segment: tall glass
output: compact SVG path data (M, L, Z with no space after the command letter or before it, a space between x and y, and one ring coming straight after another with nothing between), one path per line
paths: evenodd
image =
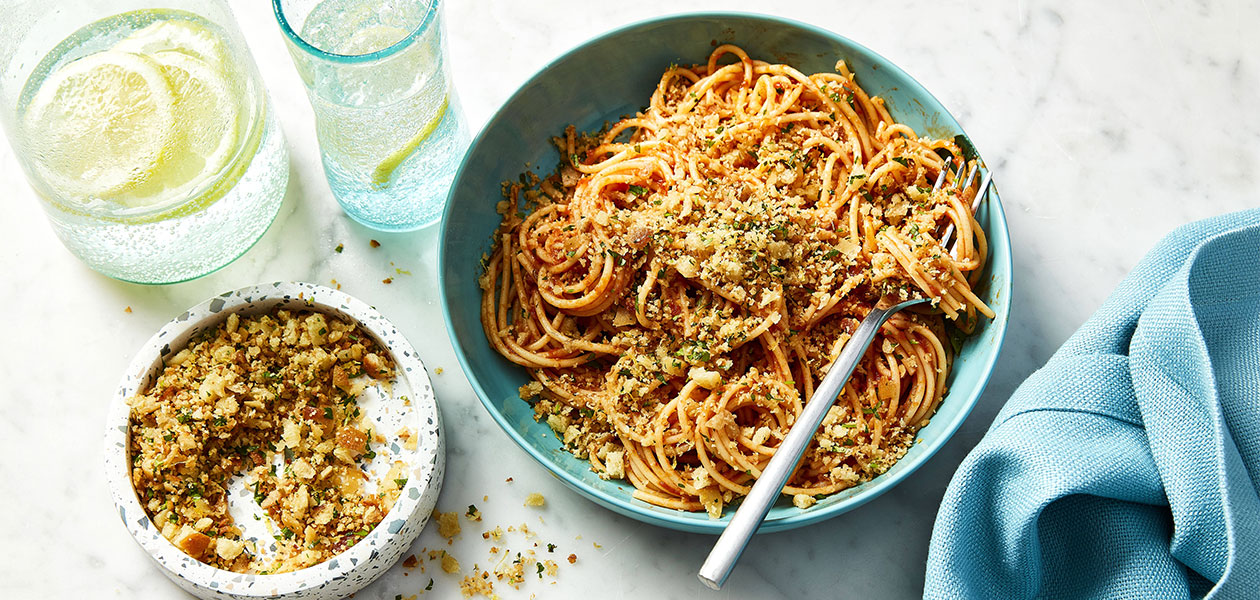
M469 142L469 134L452 85L447 61L439 0L272 0L275 13L297 69L306 86L313 110L323 163L332 192L348 216L370 227L386 231L412 231L437 221L456 170Z
M226 3L222 0L10 0L0 27L0 117L15 152L57 235L66 247L95 270L115 278L140 283L171 283L198 277L222 267L248 250L264 234L280 208L288 178L288 155L255 66Z

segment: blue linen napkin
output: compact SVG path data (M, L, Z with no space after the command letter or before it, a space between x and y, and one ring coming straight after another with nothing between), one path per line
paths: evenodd
M1021 385L953 477L937 517L929 551L925 592L927 598L1005 598L1260 599L1260 210L1246 210L1182 226L1167 237L1138 264L1093 317L1041 368Z

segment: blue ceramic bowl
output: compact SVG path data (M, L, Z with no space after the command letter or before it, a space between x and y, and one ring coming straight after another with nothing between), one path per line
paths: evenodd
M480 321L479 260L491 247L491 236L501 220L494 207L501 199L501 182L517 179L527 165L542 175L554 168L559 159L550 139L572 123L581 131L595 130L645 106L662 73L672 63L689 64L705 62L715 43L734 42L756 58L785 62L806 73L832 71L838 58L846 61L868 93L884 97L893 116L923 134L951 137L964 132L939 102L901 69L877 54L839 35L799 22L751 14L692 14L664 17L623 27L594 39L561 56L530 79L493 116L470 147L449 194L439 242L439 279L448 331L462 367L488 412L516 443L570 487L604 507L644 522L685 531L718 533L733 511L717 521L704 514L661 508L633 499L629 483L600 480L587 463L568 454L546 424L535 422L530 407L518 397L518 387L529 380L525 370L500 357L486 340ZM989 238L990 256L979 294L998 314L966 341L953 370L947 397L908 453L887 472L873 480L834 495L803 511L783 499L772 509L760 532L785 530L833 517L875 498L911 474L945 444L973 408L987 382L999 353L1009 317L1012 276L1011 252L1005 217L995 191L977 214Z

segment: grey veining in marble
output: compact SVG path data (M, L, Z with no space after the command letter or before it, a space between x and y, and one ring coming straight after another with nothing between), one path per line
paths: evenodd
M562 556L577 553L577 565L563 560L556 585L530 578L519 591L497 586L503 598L577 597L591 589L657 598L919 597L932 520L950 475L1015 387L1084 320L1153 243L1175 226L1197 218L1256 205L1260 159L1260 44L1254 40L1260 5L1239 0L1173 1L947 3L912 0L893 3L702 1L685 8L766 11L813 23L854 39L891 59L934 92L961 121L992 166L1010 221L1016 269L1014 312L1003 355L980 405L951 442L915 475L873 503L810 529L757 537L724 592L708 592L694 575L713 538L652 528L607 512L568 491L515 447L486 415L459 371L441 322L435 287L436 228L404 236L375 233L352 223L337 210L320 167L310 109L266 1L231 0L281 118L293 160L288 194L279 218L260 244L228 268L200 280L174 286L144 287L111 281L88 270L59 245L6 146L0 147L0 177L7 195L0 230L0 301L9 320L7 341L0 349L0 598L182 598L182 593L161 575L118 523L101 475L100 438L108 399L132 353L165 321L208 296L257 282L287 279L341 283L344 290L373 304L404 331L431 370L448 431L448 473L439 508L461 511L476 503L488 524L528 524ZM455 80L471 124L478 127L521 82L561 52L613 26L681 9L679 2L644 0L596 10L595 3L452 0L446 8ZM433 599L458 597L455 580L429 565L426 574L397 567L355 598L375 600L415 594L434 577ZM446 547L466 565L487 566L488 544L469 526L450 547L429 528L412 549ZM529 491L546 495L542 511L521 506Z

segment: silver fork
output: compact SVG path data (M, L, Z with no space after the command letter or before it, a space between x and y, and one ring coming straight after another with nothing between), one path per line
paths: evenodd
M719 538L698 573L699 579L708 587L716 590L721 588L753 535L760 526L788 480L824 418L885 321L899 310L929 301L925 299L914 299L881 308L877 306L865 317L832 364L767 466L760 475ZM991 183L987 170L970 208L973 215ZM945 182L951 159L947 159L934 185L933 191L939 190ZM973 165L961 189L969 188L979 168ZM942 245L947 245L955 229L951 222L942 239Z

